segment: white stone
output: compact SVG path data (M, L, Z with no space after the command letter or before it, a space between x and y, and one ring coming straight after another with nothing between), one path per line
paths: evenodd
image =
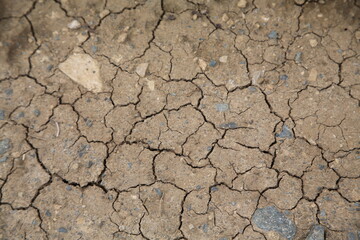
M75 53L69 57L63 62L59 64L59 68L61 71L75 82L81 85L90 91L97 93L102 91L103 85L100 74L100 68L98 62L90 56L86 54L80 53Z
M139 64L136 68L135 72L141 77L145 77L146 75L147 69L149 64L147 63L143 63Z
M72 21L67 25L69 29L76 30L74 29L79 29L81 27L81 23L77 20L76 19Z
M199 66L203 72L204 70L205 72L207 65L207 64L203 59L199 59L198 62Z
M239 8L245 8L247 5L247 1L245 0L240 0L237 5Z
M220 62L222 63L226 63L228 59L228 56L221 56L219 59Z
M318 43L316 39L310 39L309 42L311 47L316 47Z

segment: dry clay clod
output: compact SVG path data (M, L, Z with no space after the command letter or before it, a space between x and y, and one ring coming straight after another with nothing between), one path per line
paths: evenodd
M69 57L63 62L59 65L59 69L70 78L77 83L81 85L90 91L96 93L101 92L103 87L103 83L100 74L100 70L99 63L94 59L90 56L86 54L75 53Z

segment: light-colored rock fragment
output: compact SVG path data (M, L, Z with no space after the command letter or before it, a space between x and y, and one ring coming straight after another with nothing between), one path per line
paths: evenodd
M141 77L145 77L146 75L146 74L148 67L149 64L147 63L142 63L140 64L136 67L136 68L135 72Z
M317 70L313 68L312 70L311 68L309 75L309 79L308 77L309 82L315 82L317 78Z
M356 31L355 34L355 38L358 40L360 40L360 31Z
M103 10L103 11L99 13L99 17L102 18L103 18L111 12L107 9Z
M225 22L227 22L229 19L228 15L225 13L224 13L222 17L222 21Z
M125 41L127 37L127 33L125 32L123 33L121 33L118 38L118 42L121 43L125 42Z
M79 54L74 54L69 57L63 62L59 65L59 69L70 78L77 83L81 85L90 91L97 93L102 91L103 85L100 74L100 68L98 62L90 56L86 54L78 53Z
M247 5L247 1L245 0L240 0L237 5L239 8L245 8Z
M74 29L79 29L81 27L81 23L77 20L76 19L72 21L67 25L69 29L76 30Z
M226 63L228 59L228 56L221 56L219 59L220 62L222 63Z
M309 42L311 47L316 47L318 45L318 41L315 39L310 39Z
M206 62L202 59L199 59L198 62L199 66L203 72L204 71L205 71L207 66Z

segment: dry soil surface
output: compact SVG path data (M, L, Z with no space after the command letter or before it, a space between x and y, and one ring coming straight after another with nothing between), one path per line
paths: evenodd
M93 240L122 239L256 240L291 239L324 240L360 240L360 1L356 0L239 0L0 0L0 240L35 239Z

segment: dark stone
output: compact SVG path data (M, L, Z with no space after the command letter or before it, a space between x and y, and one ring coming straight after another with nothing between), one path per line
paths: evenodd
M294 223L289 219L281 212L277 210L277 208L273 206L268 206L270 207L261 208L256 210L252 218L252 222L258 227L263 230L268 231L274 231L278 233L282 236L289 240L293 239L296 233L296 227Z
M286 125L284 124L282 128L282 131L281 132L276 134L275 136L281 138L293 138L293 134L291 129Z
M211 60L209 64L210 67L215 67L217 65L217 61L215 60Z

